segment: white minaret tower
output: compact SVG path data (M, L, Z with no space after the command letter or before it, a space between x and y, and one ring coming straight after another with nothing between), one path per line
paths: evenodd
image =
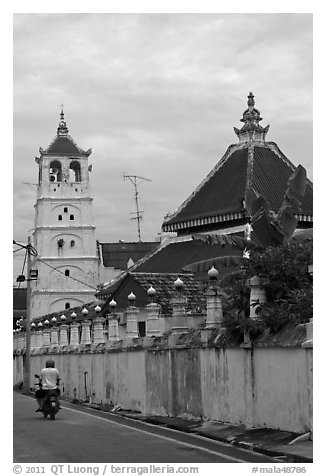
M42 316L49 313L68 309L94 300L94 294L98 277L98 261L95 234L92 215L92 199L90 193L89 173L91 168L88 163L88 158L92 150L82 151L68 134L68 132L62 108L56 137L46 150L39 148L40 156L35 159L39 167L39 174L37 192L37 200L35 206L35 227L33 235L33 245L36 249L38 254L32 265L34 269L38 269L38 280L32 282L31 305L31 318Z

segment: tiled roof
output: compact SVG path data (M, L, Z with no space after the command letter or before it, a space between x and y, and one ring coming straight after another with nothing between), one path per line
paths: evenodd
M204 292L205 283L195 280L192 275L171 274L131 273L132 277L139 282L146 292L150 286L153 286L157 293L155 301L162 306L162 313L166 315L172 314L172 308L170 301L175 295L175 289L173 283L179 276L185 285L182 290L182 294L187 298L188 302L186 307L186 311L204 311L206 306L206 300Z
M180 212L171 222L172 223L186 219L203 217L232 212L240 211L243 209L242 204L244 197L247 163L247 158L248 154L247 149L241 149L234 152L224 164L220 168L195 195L191 201Z
M147 254L154 250L159 246L160 242L130 242L126 243L122 242L116 243L99 243L101 250L103 265L106 267L113 267L117 269L126 270L129 259L131 258L134 263L145 256Z
M253 188L259 193L265 197L273 210L278 212L287 187L287 181L292 174L296 167L286 159L281 159L272 148L266 147L255 147L254 150L253 176L252 181ZM301 214L313 214L313 194L312 183L307 180L306 192L301 204Z
M226 244L211 245L200 240L190 240L192 241L173 242L162 248L147 259L143 260L140 264L133 267L132 272L161 273L177 273L184 272L183 269L186 265L218 256L227 256L236 253L233 246ZM238 250L238 254L242 254L242 252Z
M69 136L57 136L54 140L50 145L46 151L47 156L48 155L81 155L81 151Z
M206 178L173 215L165 220L162 227L163 231L174 231L191 228L194 233L194 227L222 221L231 221L245 218L244 199L249 185L267 199L274 211L278 211L280 205L287 187L287 180L296 168L284 155L274 142L256 143L248 143L230 146L226 153ZM302 202L302 215L307 215L312 219L313 210L312 197L312 181L307 180L306 193Z
M184 284L182 294L187 298L188 302L186 308L187 312L191 311L196 312L204 311L206 304L205 294L204 293L205 283L194 279L193 275L186 275L179 273L145 273L131 272L123 275L118 283L120 284L117 288L116 284L107 287L105 291L108 296L107 302L103 307L103 312L109 309L108 303L112 298L117 301L119 309L125 309L128 305L128 301L127 296L129 292L128 286L135 290L135 283L139 285L142 289L142 293L136 292L136 306L143 307L150 302L147 291L152 285L156 291L155 301L162 306L162 313L169 316L172 312L172 308L170 301L175 295L174 282L179 276Z

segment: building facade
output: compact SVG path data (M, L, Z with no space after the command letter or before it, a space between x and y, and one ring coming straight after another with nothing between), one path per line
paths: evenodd
M99 266L92 212L92 201L89 174L91 170L89 159L92 149L85 151L78 147L70 136L64 117L64 113L61 109L59 125L57 131L57 135L47 149L39 148L40 156L35 158L39 168L38 175L37 198L35 206L35 225L33 235L33 245L37 252L33 262L33 268L38 270L38 279L32 282L31 305L31 319L40 316L63 309L68 309L93 300L96 287L98 282Z

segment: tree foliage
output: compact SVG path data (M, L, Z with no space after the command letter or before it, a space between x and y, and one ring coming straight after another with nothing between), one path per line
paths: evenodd
M225 327L232 338L241 340L243 332L249 332L253 338L267 329L273 333L277 332L281 327L290 322L294 324L307 322L312 316L312 278L308 271L308 267L312 262L312 245L311 241L300 242L293 240L279 247L269 247L262 252L252 251L250 259L245 264L239 273L227 276L219 283L227 294L223 299L223 306ZM266 303L260 304L257 309L259 313L259 320L255 321L249 318L250 308L250 290L247 280L256 274L265 279Z

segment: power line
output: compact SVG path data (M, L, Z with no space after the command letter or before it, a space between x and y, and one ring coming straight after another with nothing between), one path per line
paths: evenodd
M64 275L66 274L52 266L48 263L39 257L37 259L37 260L46 265L52 269L63 275L67 278L71 279L92 289L96 290L99 288L95 288L95 287L88 284L69 275L70 276ZM21 247L20 249L15 251L19 251L22 249L26 249L26 253L24 263L23 270L25 265L26 257L28 250L31 252L29 253L35 257L38 257L37 251L33 246L29 245L24 245L19 243L14 240L13 241L14 244Z
M37 256L37 250L30 244L25 245L17 242L14 240L13 239L13 244L21 247L17 250L15 251L19 251L20 249L24 249L28 251L32 256Z
M99 288L96 288L90 285L89 284L75 278L69 275L70 276L64 275L66 274L56 268L52 266L48 263L40 258L37 258L38 260L39 261L46 265L52 269L65 276L65 277L73 280L89 287L92 289L96 290Z

